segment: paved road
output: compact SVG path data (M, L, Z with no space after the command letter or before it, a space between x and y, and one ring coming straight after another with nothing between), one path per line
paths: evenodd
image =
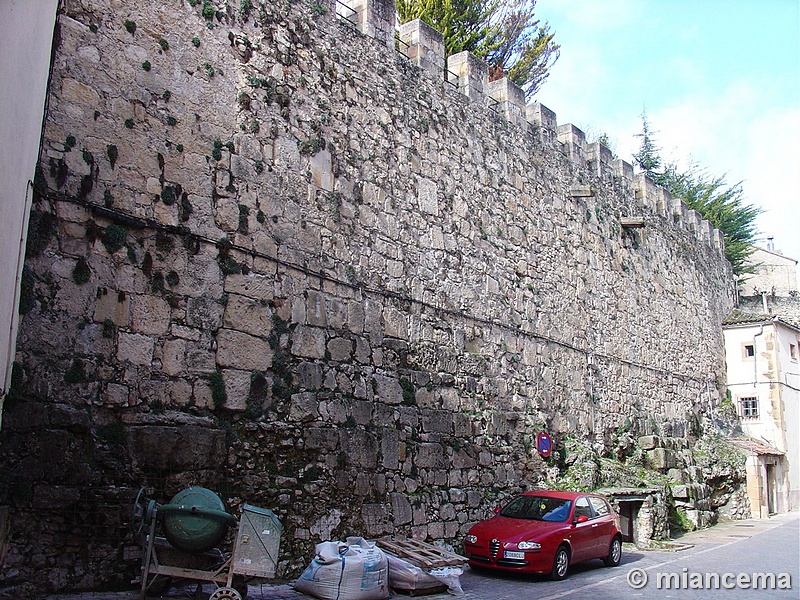
M642 551L626 547L619 567L611 569L604 567L600 561L574 566L566 580L557 582L540 577L478 574L468 570L461 576L462 600L556 600L561 598L603 600L616 600L620 598L652 599L769 598L797 600L800 596L800 513L789 513L766 520L751 520L726 523L701 531L687 534L678 541L692 546L679 551ZM309 600L309 596L296 592L287 584L251 585L248 597L254 600ZM782 581L776 577L781 573L789 573L791 589L763 589L765 580L759 580L759 589L745 589L736 583L736 576L743 574L751 578L752 573L772 573L776 574L775 587ZM139 596L130 593L57 596L58 600L131 600ZM635 590L628 582L629 573L637 569L636 575L646 574L648 581L644 587ZM717 589L691 589L691 584L697 585L699 577L703 586L714 585L713 575L706 584L706 574L715 574L721 578ZM421 597L427 600L444 600L454 597L446 593ZM190 592L177 590L170 593L172 598L191 598ZM725 582L735 585L733 589L723 588ZM724 578L730 572L734 577Z

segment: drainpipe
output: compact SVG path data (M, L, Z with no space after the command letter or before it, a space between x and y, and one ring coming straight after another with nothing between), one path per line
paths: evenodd
M760 326L760 332L753 335L754 367L754 380L753 382L755 388L758 384L758 380L757 357L758 355L756 342L756 338L762 336L764 332L764 326L763 322Z

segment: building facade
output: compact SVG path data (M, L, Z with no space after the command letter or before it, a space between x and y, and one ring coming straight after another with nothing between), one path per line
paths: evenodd
M754 517L766 517L771 514L800 509L800 446L795 433L800 430L800 322L800 304L797 293L796 260L777 253L771 249L757 249L751 257L756 271L739 289L738 308L726 319L724 330L729 392L737 410L746 439L736 441L748 454L747 468L748 490Z

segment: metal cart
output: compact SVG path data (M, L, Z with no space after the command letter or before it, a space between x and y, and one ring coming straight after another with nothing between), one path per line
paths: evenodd
M274 578L283 526L271 510L244 504L238 521L225 511L221 499L208 489L195 487L183 491L174 497L169 505L161 505L144 497L144 489L140 490L135 502L134 518L143 546L141 592L141 600L146 600L148 593L159 594L176 579L213 583L216 587L208 600L243 600L246 595L246 580L253 578ZM224 553L214 547L226 534L228 528L238 524L231 553ZM158 524L164 529L165 537L156 536Z

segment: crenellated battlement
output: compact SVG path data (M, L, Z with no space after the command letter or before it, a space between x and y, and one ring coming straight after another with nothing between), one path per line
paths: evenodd
M674 219L674 223L694 233L696 237L724 255L724 243L722 233L685 205L681 199L673 199L670 194L643 174L634 175L633 165L614 157L610 149L598 142L588 142L585 133L573 124L558 124L556 113L537 101L526 105L524 90L506 78L489 82L488 66L484 61L468 52L462 52L445 58L444 36L432 27L418 19L400 25L397 34L399 51L423 71L455 88L476 103L484 104L516 126L531 133L543 144L556 147L576 165L602 180L617 178L628 183L642 207L661 217ZM343 0L342 5L348 7L357 18L347 17L363 33L386 43L389 31L395 31L395 0Z

